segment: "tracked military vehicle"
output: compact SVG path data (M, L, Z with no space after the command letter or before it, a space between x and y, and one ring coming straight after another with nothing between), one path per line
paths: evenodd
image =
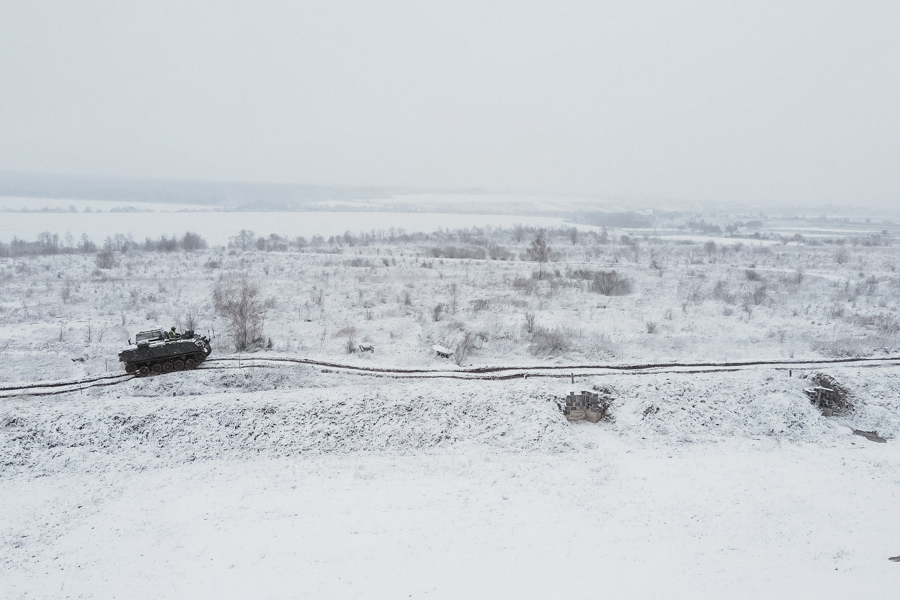
M192 330L180 334L167 334L162 328L138 333L134 343L121 350L118 357L125 367L125 372L143 376L195 368L212 353L208 337L196 335Z

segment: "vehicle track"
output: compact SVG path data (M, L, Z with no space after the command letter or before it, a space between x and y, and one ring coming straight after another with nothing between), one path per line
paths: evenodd
M76 380L43 382L36 382L0 387L0 399L24 396L34 397L74 393L93 388L117 385L135 378L134 374L104 375Z
M760 367L768 367L780 370L810 370L828 366L882 367L900 366L900 356L895 357L833 359L790 361L758 361L679 363L675 362L622 365L562 365L507 367L484 367L452 369L416 369L369 367L290 357L223 357L206 360L197 370L228 370L250 368L276 368L291 364L321 368L321 373L340 373L401 379L509 380L532 377L555 378L613 375L631 375L669 373L689 373L694 374L731 372ZM124 374L106 375L74 380L22 383L0 387L0 399L26 396L35 397L72 393L92 388L116 385L138 378L134 375Z

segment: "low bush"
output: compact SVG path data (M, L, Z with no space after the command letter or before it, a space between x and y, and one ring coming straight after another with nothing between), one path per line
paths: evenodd
M95 258L95 262L98 268L103 269L111 269L116 266L115 256L112 250L105 249L98 252Z
M620 296L629 294L632 290L632 283L630 279L620 274L616 271L600 271L595 273L590 285L590 291L607 296Z
M547 356L567 351L570 346L568 339L568 333L558 328L551 329L547 329L540 327L535 327L532 337L532 341L529 349L532 355L537 356Z
M488 256L485 248L479 246L467 247L446 246L444 247L434 247L431 249L432 257L437 258L464 259L484 259Z

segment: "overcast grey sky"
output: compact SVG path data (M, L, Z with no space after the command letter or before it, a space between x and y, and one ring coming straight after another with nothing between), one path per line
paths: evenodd
M267 181L349 185L391 185L571 193L639 199L682 198L734 201L900 202L900 1L810 1L535 2L509 1L395 2L50 2L0 1L0 169L95 175Z

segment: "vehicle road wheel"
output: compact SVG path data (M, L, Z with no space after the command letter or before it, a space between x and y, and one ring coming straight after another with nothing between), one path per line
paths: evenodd
M154 364L153 364L151 368L151 372L155 375L161 374L162 370L162 366L158 363Z
M194 359L198 364L201 362L205 359L205 355L201 353L197 353L194 355Z
M163 372L168 373L172 371L174 367L173 368L173 363L168 361L163 364Z
M125 366L125 371L130 374L135 372L137 369L136 365L132 363L127 363Z
M138 371L141 376L145 376L149 375L150 371L148 367L145 365L140 367L139 371Z
M196 367L196 363L193 358L188 358L185 364L186 364L187 369L193 369Z
M176 371L179 371L184 370L185 366L184 362L180 360L176 360L173 364Z

